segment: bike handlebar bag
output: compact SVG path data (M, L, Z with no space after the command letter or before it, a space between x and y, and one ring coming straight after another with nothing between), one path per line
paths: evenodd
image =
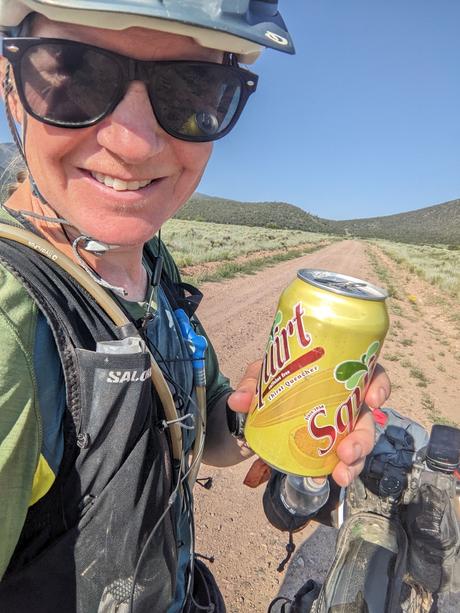
M339 530L336 547L336 554L318 599L312 609L312 613L393 613L398 610L407 558L407 537L398 519L384 517L368 512L358 512L347 519Z

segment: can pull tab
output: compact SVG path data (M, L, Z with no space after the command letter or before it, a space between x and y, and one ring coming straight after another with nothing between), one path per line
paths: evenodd
M207 341L205 337L196 333L191 325L190 320L188 316L183 309L176 309L175 312L183 338L187 346L190 355L192 359L192 364L194 372L195 385L200 386L206 386L205 371L205 353L207 346Z

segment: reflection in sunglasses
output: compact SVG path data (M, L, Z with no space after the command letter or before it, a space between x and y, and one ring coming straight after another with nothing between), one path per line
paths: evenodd
M58 116L60 121L67 121L72 122L76 116L81 120L90 119L103 113L114 90L114 84L115 78L113 62L100 54L90 53L75 55L71 49L65 50L45 46L37 48L23 59L22 73L26 75L24 90L29 103L36 113L48 117Z
M227 76L226 81L222 83L222 76L214 73L206 67L196 67L179 70L169 69L151 85L151 96L155 101L155 109L167 122L173 124L180 133L192 136L211 136L226 128L235 114L241 95L241 86L239 80Z

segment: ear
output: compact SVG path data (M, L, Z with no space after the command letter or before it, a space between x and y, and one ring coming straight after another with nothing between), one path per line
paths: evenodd
M11 67L8 69L8 62L5 58L0 56L0 86L1 96L5 105L9 104L9 108L16 123L22 124L24 111L18 97L15 85L14 78ZM12 88L6 98L4 88L4 83L7 72L9 72L9 79L12 85Z

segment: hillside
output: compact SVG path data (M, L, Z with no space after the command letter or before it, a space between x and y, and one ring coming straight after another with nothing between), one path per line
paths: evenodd
M286 229L298 229L308 231L368 238L383 238L388 240L421 244L441 243L455 245L460 245L460 199L410 212L381 217L340 221L327 220L310 214L291 204L281 203L247 203L226 199L211 197L196 193L176 216L179 218L200 221L211 221L217 223L230 223L244 225L255 225L264 227Z
M176 218L183 219L228 224L234 224L265 227L275 229L292 229L316 232L330 232L330 221L318 217L307 213L295 205L279 202L247 203L195 193L181 210L177 213Z
M422 243L439 243L460 245L460 199L404 213L380 217L332 222L338 233L350 234L354 236L380 238L401 242Z

